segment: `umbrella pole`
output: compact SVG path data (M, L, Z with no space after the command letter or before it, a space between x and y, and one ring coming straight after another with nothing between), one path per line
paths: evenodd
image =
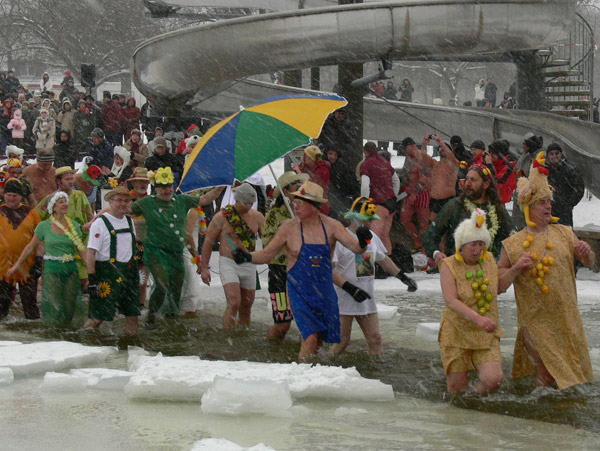
M292 218L294 218L294 214L292 209L289 203L287 196L285 196L283 192L283 188L281 187L272 167L269 163L269 168L275 180L277 187L278 187L285 205Z

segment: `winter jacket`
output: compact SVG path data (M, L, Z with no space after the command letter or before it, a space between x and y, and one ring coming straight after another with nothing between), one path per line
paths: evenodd
M493 163L495 174L495 179L499 194L502 203L505 204L511 201L512 195L516 187L516 163L507 156L506 157L497 159Z
M139 108L135 104L135 97L130 97L127 101L127 106L123 109L123 113L126 119L126 139L129 139L131 132L134 128L139 128L141 117L141 112ZM129 107L130 101L133 101L133 105Z
M54 162L54 166L58 168L64 166L69 166L73 169L78 157L78 151L76 146L74 142L72 141L70 131L62 129L60 133L66 133L70 138L66 141L58 141L54 147L55 158Z
M71 136L74 136L75 127L74 123L74 119L75 113L71 107L70 111L65 109L59 113L57 117L57 121L59 125L60 130L68 130ZM63 109L67 103L68 104L71 105L71 101L65 100L63 103Z
M114 156L113 147L108 140L104 139L99 146L92 145L89 154L93 159L92 164L96 165L102 168L104 166L111 168L114 160Z
M102 110L103 120L103 129L105 133L125 130L127 125L127 120L123 112L123 110L118 104L114 104L111 100L111 102L106 104L105 105Z
M554 188L553 197L552 215L559 217L558 224L573 226L572 210L580 202L584 194L585 187L583 179L579 171L576 166L569 162L564 157L555 165L549 167L548 183Z
M41 80L40 81L40 89L41 91L50 90L52 89L53 85L52 79L48 76L47 80L46 78L45 80L43 76ZM44 75L48 75L46 72Z
M14 111L14 116L12 120L8 123L7 128L12 130L12 139L23 139L25 135L25 130L27 127L25 122L22 117L22 110L18 109Z
M145 162L148 157L150 153L148 149L148 146L140 141L140 142L134 144L130 138L125 142L124 147L132 153L131 163L131 167L145 167Z
M84 109L79 109L74 113L73 124L74 131L73 136L74 141L79 147L83 147L85 142L88 140L92 131L95 127L95 115L91 113L88 108L82 108Z
M36 139L36 144L35 146L37 150L52 150L54 146L55 135L56 131L55 122L53 118L49 116L45 119L41 116L36 119L34 124L33 131L35 135Z

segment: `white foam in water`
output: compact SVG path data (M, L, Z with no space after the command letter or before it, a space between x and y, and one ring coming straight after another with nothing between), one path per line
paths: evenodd
M90 347L70 342L59 341L55 342L42 342L0 347L0 361L3 366L11 368L15 376L24 376L51 371L58 371L98 363L106 359L110 355L117 352L117 348L109 347Z
M135 368L137 365L137 360L139 356L148 356L151 354L142 348L134 346L128 346L128 359L127 363L129 369Z
M89 388L103 390L123 390L125 386L129 381L133 373L126 371L102 368L87 368L83 369L70 369L70 375L74 376L87 378L87 387Z
M85 391L87 384L87 378L82 376L73 376L68 374L51 372L47 372L40 387L41 390L47 392L57 392L64 393L81 392Z
M0 341L0 347L11 346L20 345L23 343L16 341Z
M7 385L11 384L14 380L14 376L13 372L11 368L4 367L0 367L0 386L3 385Z
M439 323L419 323L416 330L416 336L426 341L434 342L438 340L439 329L440 325Z
M380 320L385 320L393 318L397 313L398 309L398 307L394 306L390 306L378 303L377 305L378 317Z
M125 393L132 399L160 399L176 401L199 401L212 384L216 376L245 379L245 381L268 380L275 383L287 383L293 399L308 397L326 399L338 399L352 401L390 401L394 399L393 388L377 380L362 378L355 368L348 368L294 363L286 364L237 361L212 361L200 360L197 356L187 357L164 357L160 354L154 357L139 356L136 363L135 373L125 388Z
M249 381L216 376L213 384L202 397L202 404L201 408L204 413L211 414L234 415L260 414L281 417L286 415L291 416L287 411L292 405L292 400L288 386L284 383L275 383L268 379Z
M194 444L191 451L274 451L276 450L262 443L258 444L249 448L243 448L243 447L225 439L208 438L199 441Z

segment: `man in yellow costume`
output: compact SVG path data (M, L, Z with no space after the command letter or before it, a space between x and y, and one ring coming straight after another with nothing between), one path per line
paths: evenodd
M508 284L514 283L518 314L518 333L515 345L512 374L514 379L536 375L535 386L556 386L561 389L591 381L593 376L586 338L577 302L574 266L575 258L589 268L595 262L595 254L587 243L578 239L570 226L551 224L559 219L551 216L553 191L547 180L548 169L544 165L545 161L541 152L532 164L528 178L520 177L517 186L519 204L525 214L526 228L504 240L502 252L498 265L500 279L504 279Z

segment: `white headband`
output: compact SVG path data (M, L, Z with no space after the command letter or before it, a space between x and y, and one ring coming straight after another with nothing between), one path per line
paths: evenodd
M63 198L68 201L68 195L64 192L62 191L58 191L51 197L47 205L47 210L49 214L53 214L54 207L56 203L59 199Z

